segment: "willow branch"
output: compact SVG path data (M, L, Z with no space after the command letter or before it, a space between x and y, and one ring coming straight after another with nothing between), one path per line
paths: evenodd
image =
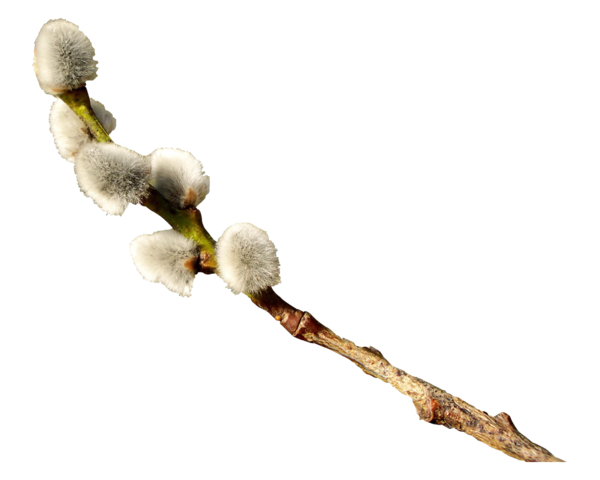
M352 361L367 374L390 384L400 392L412 399L420 419L433 424L443 425L466 433L489 446L517 459L529 462L562 462L546 449L534 443L518 431L508 414L504 413L491 416L462 400L427 382L391 365L378 350L372 347L358 347L352 342L340 337L319 322L310 314L295 308L283 300L270 287L258 295L248 295L254 304L266 311L272 316L295 338L324 347ZM218 267L215 254L215 242L203 225L200 212L194 206L183 210L175 209L158 191L151 187L142 205L163 218L172 228L199 244L201 253L197 270L206 274L214 274ZM111 142L110 138L96 118L91 107L86 87L59 96L87 125L91 135L99 142Z

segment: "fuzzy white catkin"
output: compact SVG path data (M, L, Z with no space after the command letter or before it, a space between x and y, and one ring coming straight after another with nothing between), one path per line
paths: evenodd
M54 95L79 88L84 86L87 81L92 80L97 77L97 62L93 59L95 51L89 39L79 30L78 26L64 19L58 19L47 22L40 31L35 41L34 60L34 67L40 86L46 93Z
M83 145L91 141L88 131L83 122L62 100L58 99L52 105L50 113L50 130L53 135L56 146L60 155L68 161L74 162L74 157ZM90 98L92 109L96 116L109 135L116 127L116 120L111 113L106 110L103 104Z
M227 228L217 243L216 252L218 267L217 273L235 293L244 292L254 294L280 283L280 265L276 253L276 249L266 232L248 223L238 223Z
M149 158L142 156L135 152L113 143L100 143L92 142L83 146L75 158L75 171L79 185L83 193L93 199L96 204L108 214L121 215L130 203L139 203L145 196L148 190L151 167Z
M170 290L182 296L190 296L196 272L189 266L190 260L195 261L199 255L199 248L196 243L174 230L168 230L138 237L130 244L130 250L135 266L143 277L147 280L163 284Z
M201 162L188 152L178 149L163 148L155 150L150 156L152 165L151 183L171 204L180 209L198 205L204 200L210 189L210 178L204 174Z

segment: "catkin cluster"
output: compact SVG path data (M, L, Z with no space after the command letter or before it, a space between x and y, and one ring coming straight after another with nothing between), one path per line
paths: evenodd
M59 97L52 106L50 113L50 129L60 156L74 164L74 170L80 190L108 214L122 216L129 204L142 204L152 188L165 199L174 211L197 207L206 197L210 188L210 180L203 170L202 164L188 152L170 148L160 148L148 155L141 155L115 143L97 141L84 121ZM35 42L34 67L41 88L48 94L59 96L75 90L85 89L86 83L97 77L97 63L94 59L95 51L90 41L73 23L61 19L48 21L42 28ZM229 227L216 244L217 273L234 293L256 294L280 282L279 265L275 247L265 232L248 223L241 223ZM134 263L142 276L147 280L164 284L167 288L183 296L190 296L194 279L200 268L201 251L199 244L173 229L139 237L132 242L130 249ZM89 99L92 112L108 135L116 128L116 118L99 102Z

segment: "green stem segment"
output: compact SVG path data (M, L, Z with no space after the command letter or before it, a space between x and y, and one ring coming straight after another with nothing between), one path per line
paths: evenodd
M87 91L86 86L78 89L66 92L57 96L70 107L85 124L96 141L103 143L108 143L112 141L108 134L96 116L91 106L90 98Z
M186 209L182 210L174 208L155 188L151 186L148 195L141 204L163 218L173 228L185 236L191 239L199 245L201 251L199 271L207 274L214 273L217 266L215 252L215 241L206 230L203 225L201 214L195 207L190 207Z

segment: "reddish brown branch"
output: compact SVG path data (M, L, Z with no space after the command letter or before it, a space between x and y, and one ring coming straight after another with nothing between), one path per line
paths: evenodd
M532 442L517 430L509 415L505 413L491 416L456 397L433 385L391 365L378 350L372 347L358 347L351 341L341 338L319 322L307 312L299 311L280 298L272 289L268 290L258 298L252 298L253 302L279 320L284 328L296 338L325 347L349 359L369 375L381 379L412 399L420 418L430 423L442 425L467 433L489 446L517 459L529 462L562 462L546 449Z

